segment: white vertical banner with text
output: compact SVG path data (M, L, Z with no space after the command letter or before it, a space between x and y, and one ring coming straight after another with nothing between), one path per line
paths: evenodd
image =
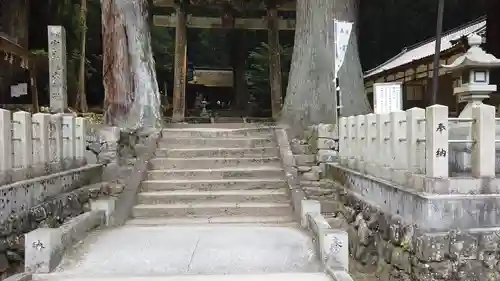
M334 20L335 38L335 77L338 77L338 72L343 64L345 57L350 38L351 33L352 31L353 23L351 22L340 21Z
M334 19L334 40L335 45L334 52L334 81L336 86L337 104L337 109L339 110L336 114L335 118L341 115L342 105L342 95L339 84L338 73L343 64L347 50L352 30L353 24L352 22L340 21Z

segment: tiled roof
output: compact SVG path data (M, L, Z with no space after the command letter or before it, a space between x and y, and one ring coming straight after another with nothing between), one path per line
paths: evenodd
M401 53L392 58L373 69L366 71L364 77L367 78L383 72L421 59L433 55L435 51L435 37L412 46L404 48ZM474 32L478 33L479 35L483 36L486 30L486 16L474 21L444 33L441 40L441 52L448 50L454 46L454 42L464 36L466 36Z

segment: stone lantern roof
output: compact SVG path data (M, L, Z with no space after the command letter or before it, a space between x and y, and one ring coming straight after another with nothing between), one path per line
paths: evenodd
M485 52L480 46L482 43L482 37L474 33L468 37L468 43L470 47L466 53L456 59L452 64L448 65L442 65L442 67L450 71L454 71L473 68L482 68L480 69L500 67L500 60L493 55Z

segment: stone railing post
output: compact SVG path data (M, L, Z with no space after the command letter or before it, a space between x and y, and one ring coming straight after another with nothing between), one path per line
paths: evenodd
M76 135L75 116L66 114L62 118L62 128L63 150L63 157L66 165L72 166L74 164L76 153Z
M357 115L356 118L356 137L357 135L356 144L358 152L358 157L356 163L356 169L360 171L364 172L365 159L364 158L366 147L366 141L365 116L363 115Z
M448 136L449 132L448 125L448 107L441 105L433 105L426 108L426 133L425 137L426 147L426 176L434 178L448 178L449 174L449 153L448 149L449 145L449 140Z
M407 160L408 166L407 168L410 173L414 173L421 174L425 173L425 159L426 155L425 142L425 110L421 108L413 108L406 111L407 145Z
M1 154L0 161L0 172L9 171L13 168L13 161L12 138L12 120L10 110L0 109L0 156Z
M472 125L472 139L476 141L473 147L471 158L472 164L472 172L474 177L495 177L496 148L495 141L496 136L495 131L496 124L495 119L495 107L489 105L481 104L472 108L472 114L474 121Z
M371 138L371 133L370 129L371 127L368 113L367 115L364 115L364 121L363 119L364 127L364 137L365 135L364 144L364 151L365 171L366 169L366 165L371 161L370 156L371 150L370 152Z
M33 135L33 161L35 165L44 168L46 164L50 163L51 159L50 154L50 124L51 118L50 114L42 113L37 113L32 115Z
M365 121L366 137L366 145L365 156L367 164L365 166L365 171L371 175L375 175L376 171L375 172L373 168L378 156L377 145L377 131L376 127L377 123L377 119L375 114L369 113L371 114L366 115Z
M76 128L75 133L76 147L75 156L78 161L82 161L85 160L86 142L87 122L85 118L81 117L77 117L75 120L75 124Z
M343 165L347 164L347 158L349 157L349 153L347 128L347 118L343 117L339 118L339 155L340 161Z
M378 165L377 169L378 171L376 176L382 177L383 173L382 171L390 162L388 159L390 155L390 146L386 145L388 144L386 132L386 125L389 120L389 116L386 114L377 114L376 119L377 124L376 127L377 155L377 159L376 164Z
M355 142L355 116L351 116L347 118L347 141L349 149L348 148L349 154L349 159L347 165L347 166L352 168L354 166L351 164L356 162L352 159L356 159L357 153Z
M63 144L62 121L62 114L52 114L51 117L51 127L50 146L51 162L56 164L56 165L60 170L63 159Z
M405 170L408 168L407 153L406 149L408 149L406 142L407 125L406 124L406 112L402 111L391 112L390 117L391 137L390 137L392 156L392 163L391 167L396 170Z
M23 111L19 111L12 114L12 118L13 130L13 138L14 164L14 168L28 168L32 167L33 163L33 144L32 121L31 113Z

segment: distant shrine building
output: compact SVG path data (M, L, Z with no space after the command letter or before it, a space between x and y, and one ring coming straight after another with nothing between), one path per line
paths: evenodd
M424 108L431 104L432 98L433 72L433 60L436 38L433 38L405 48L401 52L392 58L378 66L365 72L364 80L365 82L365 91L370 101L373 102L373 84L384 82L401 82L403 86L403 106L405 110L414 107ZM486 31L487 23L486 16L478 19L444 33L441 40L440 65L449 65L457 58L466 52L468 48L466 38L472 33L480 35L483 39L483 44L486 43ZM439 91L437 97L437 103L449 106L451 115L457 115L466 104L458 102L458 97L453 94L454 80L451 74L441 67L439 73ZM500 102L500 98L496 94L492 94L490 99L484 102L497 106Z

